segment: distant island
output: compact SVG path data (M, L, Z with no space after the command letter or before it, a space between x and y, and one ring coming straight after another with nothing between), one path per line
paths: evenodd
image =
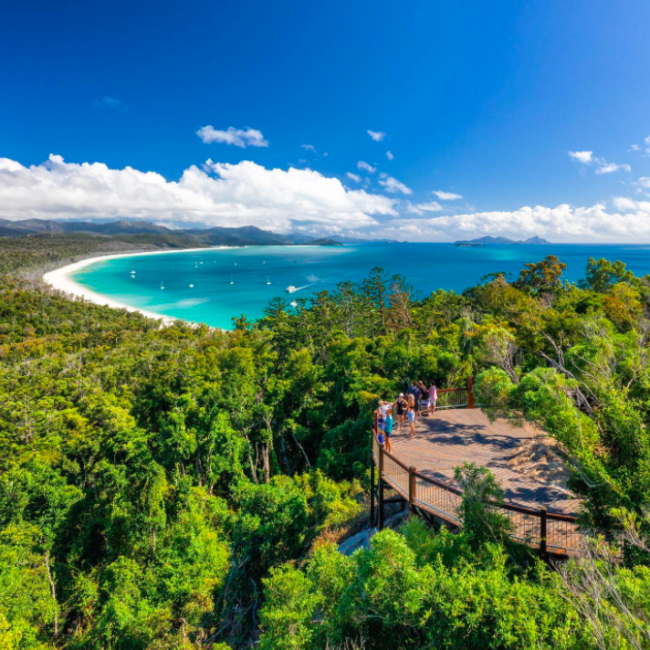
M482 247L488 245L551 245L551 242L537 236L535 236L525 240L514 240L504 237L483 236L483 237L471 240L461 240L454 242L454 246L461 247L470 247L468 248Z
M342 242L329 238L321 238L323 239L318 239L310 241L310 245L327 246L343 246Z

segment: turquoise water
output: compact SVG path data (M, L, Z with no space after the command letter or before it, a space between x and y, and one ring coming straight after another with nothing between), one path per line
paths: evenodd
M506 271L516 278L523 264L540 260L548 254L555 254L568 265L566 276L571 280L582 279L589 256L623 260L638 275L650 274L650 247L609 245L496 246L481 248L460 248L447 244L364 244L339 247L254 247L139 256L97 262L73 274L72 279L95 291L132 306L162 314L224 328L232 328L232 318L245 315L250 319L260 318L271 299L279 295L289 302L325 289L334 289L337 284L347 280L360 283L373 267L380 266L392 274L401 273L423 296L439 288L461 291L475 284L487 273ZM285 291L290 285L299 289L291 295Z

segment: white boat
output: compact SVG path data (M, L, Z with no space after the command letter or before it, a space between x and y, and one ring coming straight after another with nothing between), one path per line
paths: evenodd
M271 285L272 284L270 280L270 278L271 277L267 276L267 280L266 284L269 285Z
M163 290L164 290L165 287L164 286L163 282L161 281L160 289Z
M295 308L297 307L298 303L296 301L292 301L289 305Z
M194 288L194 284L190 284L189 287L190 288Z
M231 275L231 279L230 284L233 285L234 283L233 275Z
M291 285L287 287L286 292L289 293L293 293L297 291L298 289L298 288L292 285Z

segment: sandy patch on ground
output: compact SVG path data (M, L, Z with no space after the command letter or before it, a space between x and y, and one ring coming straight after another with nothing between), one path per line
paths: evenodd
M570 475L567 465L567 457L557 440L544 434L540 434L528 440L524 440L506 462L510 469L542 483L549 484L570 493L566 486Z

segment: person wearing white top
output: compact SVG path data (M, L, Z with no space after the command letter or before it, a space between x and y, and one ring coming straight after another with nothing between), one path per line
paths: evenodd
M428 407L429 411L429 415L433 415L435 413L438 394L437 393L437 389L433 381L429 389L429 405Z

